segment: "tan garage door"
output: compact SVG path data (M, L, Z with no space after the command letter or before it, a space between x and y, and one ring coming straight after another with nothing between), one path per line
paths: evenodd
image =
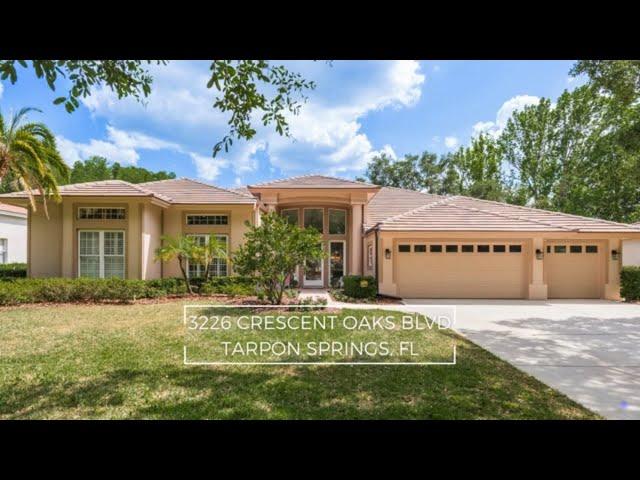
M545 281L548 286L548 298L601 298L604 284L603 271L604 248L602 244L597 242L548 242L545 247L544 268Z
M463 243L443 242L439 243L399 242L396 246L397 269L396 274L399 295L406 298L524 298L526 281L526 248L524 243L510 242L494 242L470 241Z

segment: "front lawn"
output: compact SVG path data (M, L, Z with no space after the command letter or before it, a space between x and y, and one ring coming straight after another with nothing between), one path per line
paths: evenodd
M183 366L184 327L182 321L183 301L159 304L113 305L32 306L0 309L0 419L36 418L277 419L548 419L552 418L589 419L597 416L564 396L451 332L432 330L427 333L434 358L445 358L453 341L457 346L457 366Z

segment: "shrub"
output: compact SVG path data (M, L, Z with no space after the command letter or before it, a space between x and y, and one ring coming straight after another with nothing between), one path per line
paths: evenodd
M343 277L344 287L344 293L348 296L354 298L374 298L377 294L377 283L375 278L371 276L350 275Z
M626 301L636 301L640 300L640 267L636 266L627 266L622 268L621 277L621 296L625 298Z
M229 276L227 277L214 277L203 283L199 288L199 293L204 295L217 294L221 294L235 296L252 295L256 295L256 289L255 280L250 277L240 276Z
M21 278L27 276L27 265L24 263L9 263L5 264L0 264L0 279L7 278Z

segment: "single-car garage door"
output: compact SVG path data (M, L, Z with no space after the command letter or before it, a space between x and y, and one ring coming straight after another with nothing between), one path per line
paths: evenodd
M398 285L398 295L407 298L524 298L526 294L526 246L524 242L467 241L469 242L399 242L396 246L396 281Z
M604 249L602 244L597 242L548 242L545 247L544 268L545 281L548 286L548 298L577 298L581 299L602 297L604 280L603 275L603 259Z

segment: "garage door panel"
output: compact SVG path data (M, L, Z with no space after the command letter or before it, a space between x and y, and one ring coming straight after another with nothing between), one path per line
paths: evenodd
M492 253L478 253L476 248L473 253L413 253L413 247L411 253L398 253L397 277L399 295L410 298L523 298L525 294L526 274L525 261L526 253L524 249L517 253ZM484 246L488 242L481 242Z
M603 256L604 249L602 244L597 242L549 242L546 247L546 251L544 263L545 279L548 286L548 298L601 298L603 291ZM575 248L573 254L571 247Z

